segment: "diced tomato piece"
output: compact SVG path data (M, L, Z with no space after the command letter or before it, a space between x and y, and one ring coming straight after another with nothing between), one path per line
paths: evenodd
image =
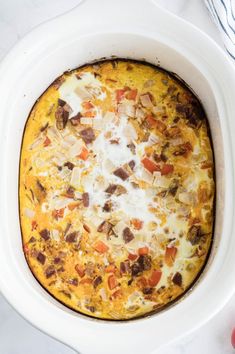
M166 264L170 267L173 266L176 256L177 252L177 248L173 246L171 247L167 247L165 253L165 260Z
M120 89L116 90L116 97L117 103L120 103L121 101L124 97L126 90L126 88L122 89Z
M92 103L88 101L86 101L82 103L82 106L84 110L89 110L93 108L94 107Z
M146 116L146 120L149 126L150 127L154 127L156 124L156 119L154 119L153 115L150 114Z
M111 265L109 265L105 268L105 272L108 273L114 273L116 269L115 265L109 264Z
M128 93L127 91L126 98L130 100L135 100L137 95L137 91L138 93L137 89L134 89L130 90Z
M34 229L35 231L38 225L36 221L34 219L31 224L32 226L32 232Z
M136 230L140 230L143 226L143 221L142 221L138 219L135 218L131 220L131 223Z
M91 278L85 278L81 280L79 284L88 285L92 284L93 282Z
M156 171L161 171L160 166L156 164L151 160L147 158L143 158L145 159L141 159L143 160L141 161L145 168L151 173L155 172Z
M172 173L174 169L174 166L170 164L164 164L162 167L161 171L161 175L166 175Z
M133 254L129 253L128 258L128 259L132 261L136 260L138 256L135 254Z
M157 285L159 282L161 278L162 274L161 270L153 270L151 275L149 279L148 280L149 286L153 287Z
M75 270L76 270L80 277L84 277L85 273L85 269L82 265L76 264L75 266Z
M56 210L56 209L52 211L52 215L57 221L58 219L59 218L63 218L64 214L64 208L63 208Z
M122 289L119 289L115 291L111 296L114 300L115 299L121 297L123 294L121 290Z
M87 147L82 147L82 151L81 152L78 156L80 158L85 161L86 160L87 160L89 153L89 151L85 148Z
M118 282L115 276L114 275L110 275L108 278L108 285L110 290L111 290L118 286Z
M146 245L145 247L142 247L138 249L138 254L141 255L147 255L149 253L149 249Z
M110 248L102 241L101 240L97 241L94 245L94 249L98 252L102 254L103 253L108 252L106 251Z
M51 140L46 136L46 140L45 138L43 145L45 146L43 147L46 147L51 144Z

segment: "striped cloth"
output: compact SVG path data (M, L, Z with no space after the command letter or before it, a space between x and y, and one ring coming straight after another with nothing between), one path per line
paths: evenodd
M215 22L221 33L225 48L230 57L235 61L235 0L205 0L206 5Z

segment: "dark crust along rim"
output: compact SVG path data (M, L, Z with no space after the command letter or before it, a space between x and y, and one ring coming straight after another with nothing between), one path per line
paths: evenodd
M18 198L19 220L22 244L22 250L27 264L31 273L36 280L45 291L47 293L60 304L80 315L95 321L114 322L128 322L147 318L169 309L186 298L195 288L199 284L200 280L204 277L205 273L214 243L215 220L216 212L216 200L217 192L216 187L215 158L213 145L213 141L209 124L205 110L200 99L189 85L179 76L176 73L168 71L161 67L148 62L144 59L140 60L129 58L120 58L113 55L110 58L106 57L101 58L82 65L73 69L68 69L54 80L42 93L37 99L33 105L29 113L24 126L22 137L20 150L18 184ZM173 300L155 310L154 310L142 315L127 319L118 319L102 318L86 314L78 310L76 310L61 300L58 300L39 280L36 276L28 261L23 248L23 236L21 218L20 195L19 190L20 192L21 163L23 142L28 122L32 112L37 103L48 89L62 76L71 74L79 69L85 68L97 64L101 64L105 62L117 62L127 62L141 64L158 70L164 73L177 82L184 88L188 90L197 100L201 107L205 117L205 121L207 128L207 135L210 141L213 159L213 174L214 188L213 211L213 215L212 236L210 240L210 243L205 260L200 270L197 274L195 278L185 291Z

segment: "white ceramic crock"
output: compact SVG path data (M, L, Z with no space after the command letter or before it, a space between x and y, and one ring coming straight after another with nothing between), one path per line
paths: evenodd
M150 0L85 0L76 9L35 29L16 45L0 65L0 96L1 100L0 121L0 159L1 163L0 182L1 231L0 238L0 290L16 310L33 324L46 333L63 342L83 354L141 354L156 353L159 348L202 325L218 311L233 294L235 286L235 271L234 194L234 159L235 105L234 101L235 77L232 66L222 51L204 33L182 20L158 7ZM52 298L37 282L28 268L22 250L18 210L18 171L21 141L26 118L34 102L50 83L64 71L94 60L112 55L124 58L144 59L176 73L187 82L201 99L208 114L214 145L217 181L215 238L211 256L203 275L197 285L184 299L165 311L146 318L124 322L110 322L92 319L73 312Z

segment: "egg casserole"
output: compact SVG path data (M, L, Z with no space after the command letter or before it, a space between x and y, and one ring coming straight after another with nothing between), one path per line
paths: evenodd
M184 294L198 277L207 259L212 241L214 206L214 168L212 147L205 113L198 99L182 82L166 71L146 63L121 59L100 62L84 66L64 74L54 81L36 102L27 120L21 149L19 188L20 218L24 253L32 273L44 288L56 299L78 312L101 319L121 320L135 318L158 311Z

